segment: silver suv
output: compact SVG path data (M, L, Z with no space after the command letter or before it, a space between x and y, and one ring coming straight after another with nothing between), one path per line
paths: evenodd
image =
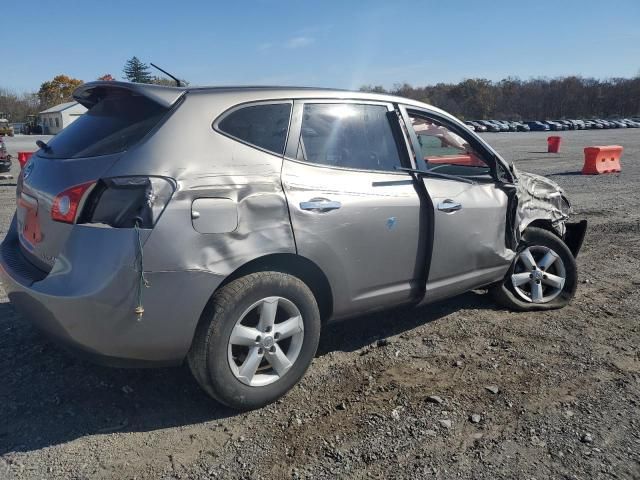
M0 251L0 270L5 289L16 309L57 340L111 364L158 365L188 363L197 381L212 397L229 406L246 409L260 407L281 397L300 380L314 357L322 327L326 322L405 304L421 305L486 286L500 303L516 310L539 310L563 307L574 296L577 280L575 257L584 237L586 223L567 223L570 206L559 186L542 177L516 172L484 140L451 115L419 102L391 96L332 90L296 88L174 88L115 82L92 82L79 87L73 97L90 110L39 150L26 165L17 183L17 211Z

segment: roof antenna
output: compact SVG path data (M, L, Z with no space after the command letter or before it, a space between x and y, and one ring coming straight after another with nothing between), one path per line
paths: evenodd
M182 87L183 86L181 80L180 80L171 74L159 67L153 63L150 63L151 66L155 68L161 72L165 74L176 82L176 86L178 87Z

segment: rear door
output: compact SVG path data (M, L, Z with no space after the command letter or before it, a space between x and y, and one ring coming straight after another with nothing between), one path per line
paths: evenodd
M327 275L334 295L334 314L338 317L413 300L420 290L420 279L423 275L426 231L421 215L422 201L409 174L395 169L400 166L408 166L406 148L397 148L402 136L391 103L333 100L308 100L295 102L291 130L282 171L283 186L287 197L296 244L299 254L315 262Z
M72 230L75 220L93 186L125 152L132 148L152 131L170 111L169 105L163 103L126 89L102 87L92 92L87 102L91 108L68 127L48 142L47 147L38 151L25 166L18 183L17 192L17 220L21 251L31 262L44 271L49 272ZM55 203L59 213L69 213L69 221L55 220L52 212Z
M506 248L506 229L508 197L497 178L495 161L474 135L465 128L440 115L423 110L401 107L416 154L418 169L451 176L445 179L426 175L422 178L433 205L433 245L426 288L426 300L431 301L450 296L501 279L508 269L513 253Z

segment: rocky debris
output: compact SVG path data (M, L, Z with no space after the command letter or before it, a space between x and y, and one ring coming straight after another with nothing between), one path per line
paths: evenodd
M494 385L490 385L485 387L486 390L493 394L498 394L500 391L499 387L498 387Z
M588 433L586 433L582 435L581 440L584 443L590 444L593 443L593 438L592 434Z
M452 426L452 421L449 419L439 419L438 422L440 426L446 429L450 429Z
M439 396L435 395L431 395L426 398L426 400L427 402L436 404L440 404L440 405L444 403L443 399Z
M481 422L482 418L480 414L471 414L469 418L471 422L477 424Z

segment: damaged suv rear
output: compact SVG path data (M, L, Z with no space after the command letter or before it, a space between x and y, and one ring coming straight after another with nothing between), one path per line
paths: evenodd
M18 311L61 342L107 363L121 365L159 365L188 363L197 381L212 397L235 408L256 408L278 399L298 382L315 356L322 324L404 304L421 305L486 286L500 303L516 310L558 309L572 300L577 284L576 258L587 223L568 223L570 205L560 187L545 178L515 171L482 139L454 117L429 105L393 96L333 90L270 87L216 88L174 88L116 82L95 82L82 85L73 96L89 110L30 159L18 181L16 214L0 250L0 271L6 292Z

